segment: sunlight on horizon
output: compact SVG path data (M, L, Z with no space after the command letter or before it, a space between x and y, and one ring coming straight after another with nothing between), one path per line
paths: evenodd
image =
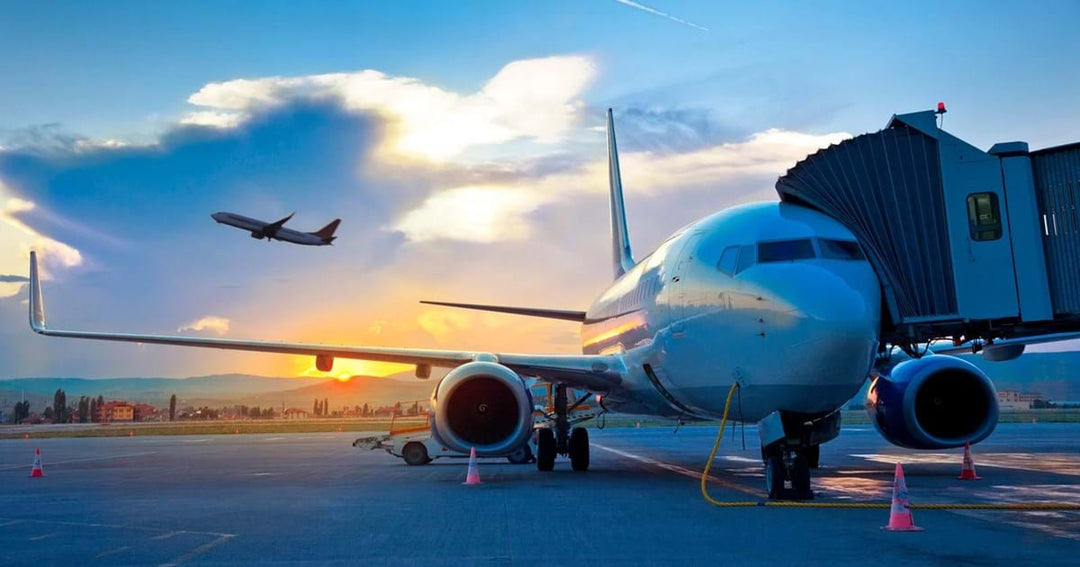
M313 363L313 357L295 357L294 372L297 376L308 377L320 377L333 378L345 383L354 376L385 377L404 372L410 372L414 369L413 365L406 364L346 359L335 359L333 369L328 372L319 371Z

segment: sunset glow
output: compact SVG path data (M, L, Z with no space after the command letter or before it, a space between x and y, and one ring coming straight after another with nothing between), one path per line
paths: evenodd
M413 365L372 361L367 361L344 359L335 360L333 369L329 372L321 372L314 366L312 357L295 357L296 375L301 376L334 378L343 382L347 381L354 376L361 376L384 377L405 372L410 372L414 369Z

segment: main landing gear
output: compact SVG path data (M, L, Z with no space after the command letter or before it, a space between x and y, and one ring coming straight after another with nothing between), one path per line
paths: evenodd
M569 457L571 462L571 468L575 471L586 471L590 464L588 430L581 427L575 427L571 429L568 417L568 408L566 387L562 385L554 385L553 390L555 417L552 427L538 429L536 464L539 471L553 471L556 455L565 455Z

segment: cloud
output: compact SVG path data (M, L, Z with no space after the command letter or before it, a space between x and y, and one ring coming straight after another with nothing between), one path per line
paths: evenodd
M223 317L210 315L200 318L184 325L178 328L177 332L185 332L189 331L202 332L209 332L220 336L226 334L229 329L230 323L229 319Z
M424 201L419 207L407 212L392 228L404 233L409 241L420 242L442 239L451 239L480 243L526 239L529 235L529 225L522 218L547 200L536 192L500 186L455 187L436 193Z
M51 279L56 270L76 267L83 263L82 255L79 250L59 240L48 237L26 223L23 217L39 208L34 202L17 197L9 196L10 191L0 180L0 269L7 271L20 271L26 269L30 251L35 249L41 257L41 275L43 279ZM19 286L10 281L4 281L5 285L0 285L0 297L9 297L16 293Z
M629 0L614 0L620 4L655 15L666 18L672 21L703 31L709 31L709 29L707 28L679 18L654 8Z
M606 157L571 168L519 180L514 184L452 188L434 194L417 207L405 213L393 228L404 233L410 241L419 242L442 239L470 242L490 242L527 239L533 231L530 216L539 208L557 201L569 201L582 194L606 193L608 184ZM652 151L620 152L620 161L624 190L629 195L669 194L703 189L738 188L747 180L778 175L802 158L816 150L850 137L845 132L817 135L775 129L750 135L745 141L716 144L686 152L658 152ZM741 192L761 197L758 191L748 192Z
M24 283L29 281L29 278L24 276L7 274L0 274L0 283Z
M295 77L272 77L256 79L240 79L207 84L187 99L189 103L204 108L183 116L180 123L227 128L234 127L257 113L299 100L335 101L351 112L374 114L386 118L391 131L384 149L397 155L430 160L446 160L471 148L522 139L548 144L560 141L576 123L582 103L577 99L595 74L595 66L588 56L559 56L515 61L506 65L477 92L464 95L426 84L416 78L392 76L373 70Z

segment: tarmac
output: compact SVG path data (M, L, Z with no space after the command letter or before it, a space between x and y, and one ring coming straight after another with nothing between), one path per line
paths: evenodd
M550 474L500 460L480 460L481 486L464 486L466 462L446 458L415 468L382 451L361 451L350 446L357 433L283 434L0 440L0 565L546 565L956 565L1076 565L1080 552L1080 512L956 511L914 511L919 533L885 532L889 510L752 508L720 509L704 502L696 480L717 432L714 427L592 429L592 466L588 472L574 472L562 458ZM1080 502L1080 424L1001 424L991 438L973 448L979 481L957 481L963 450L920 452L891 447L870 426L852 426L824 447L813 484L820 502L888 501L895 461L903 462L911 502ZM741 428L728 432L713 469L710 491L719 500L759 500L764 484L755 429L746 427L744 451ZM41 448L45 478L29 478L34 447Z

